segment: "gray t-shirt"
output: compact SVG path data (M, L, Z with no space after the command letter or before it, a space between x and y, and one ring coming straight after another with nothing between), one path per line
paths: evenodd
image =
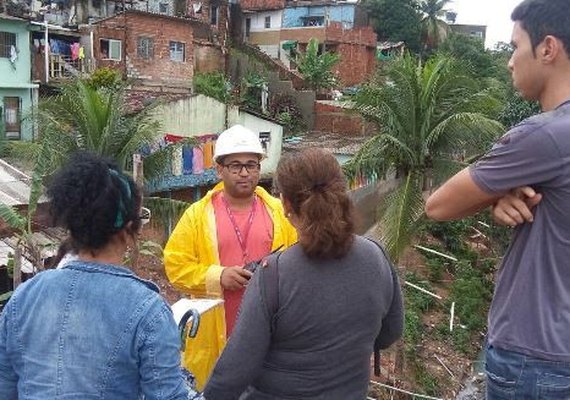
M570 100L553 111L535 116L514 127L497 142L489 153L470 168L471 176L479 187L488 193L502 194L514 188L527 185L532 187L544 197L534 210L534 222L521 224L515 229L511 244L505 256L497 277L495 292L489 316L488 342L497 347L548 360L570 361L570 142Z
M205 397L209 400L274 400L293 399L316 400L360 400L366 397L370 373L370 358L376 336L382 349L387 347L401 336L403 325L402 300L397 276L393 274L388 261L378 246L370 241L357 236L349 253L341 259L325 260L309 259L298 243L282 253L278 261L278 309L274 315L269 315L269 300L264 297L263 271L256 272L248 285L235 329L205 389ZM271 264L266 268L275 268L275 264ZM249 385L246 394L240 396Z

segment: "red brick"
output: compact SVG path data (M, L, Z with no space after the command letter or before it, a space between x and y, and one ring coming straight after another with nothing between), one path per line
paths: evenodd
M359 115L348 109L320 102L315 102L314 108L315 116L313 131L320 132L338 134L350 136L359 136L367 134L375 130L374 126L366 121Z
M194 73L205 73L217 71L224 71L225 57L220 47L206 43L194 43L194 66L195 68Z
M283 9L286 3L285 0L240 0L240 6L242 10L252 11L257 10L272 10Z
M190 88L194 69L194 49L192 24L186 19L139 12L130 11L102 21L96 25L94 47L98 67L104 66L119 69L125 77L132 79L137 83L157 86ZM100 39L117 39L122 41L122 53L120 61L102 60L100 49L100 41ZM153 57L147 60L137 55L138 40L140 36L153 38ZM185 42L185 62L170 61L169 41Z

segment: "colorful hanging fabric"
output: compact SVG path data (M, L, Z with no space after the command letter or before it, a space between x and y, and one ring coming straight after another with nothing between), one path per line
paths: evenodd
M207 142L203 145L204 151L204 169L208 169L213 167L213 143L214 142L211 141Z
M78 59L79 57L80 45L81 44L77 42L70 44L71 56L72 61L74 61Z
M173 152L172 165L172 173L174 176L178 176L182 175L183 169L183 163L182 148L178 148Z
M204 171L204 157L202 149L198 146L197 146L193 148L193 161L192 170L193 174L202 174Z
M193 170L193 149L190 145L185 145L183 148L183 174L185 175L192 174Z

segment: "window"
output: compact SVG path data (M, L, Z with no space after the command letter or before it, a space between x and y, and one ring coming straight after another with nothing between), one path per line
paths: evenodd
M12 45L16 50L16 34L8 32L0 32L0 57L5 58L11 58L11 51Z
M251 18L246 18L245 25L245 37L248 38L250 37L251 25Z
M138 41L137 52L138 57L145 59L149 59L153 58L153 40L152 38L144 37L139 37Z
M4 120L5 132L6 138L13 139L20 139L21 125L21 98L17 97L4 97Z
M185 60L185 44L181 42L170 41L170 46L169 44L170 52L170 60L178 62L184 62Z
M267 153L268 147L271 140L271 132L267 131L264 131L259 133L259 139L265 152Z
M303 26L307 27L318 26L324 26L324 16L303 16L301 17L303 24Z
M217 25L218 23L218 6L216 6L212 5L210 8L210 24L213 25Z
M265 19L265 27L266 29L271 28L271 16L266 16Z
M168 14L168 3L160 3L159 6L159 13L166 14Z
M120 40L108 39L100 39L100 48L101 58L105 60L109 60L120 61L121 59L121 44L122 44Z

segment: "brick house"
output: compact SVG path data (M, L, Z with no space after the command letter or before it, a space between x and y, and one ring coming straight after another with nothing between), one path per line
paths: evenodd
M194 69L194 37L192 24L188 20L183 18L132 10L128 10L118 15L95 22L93 49L97 67L108 67L118 69L122 72L125 78L132 79L136 86L157 86L174 90L190 90Z
M376 63L376 48L377 36L368 24L368 17L359 4L353 1L338 1L327 0L318 2L277 0L242 0L240 4L242 11L242 26L241 33L244 41L254 44L271 57L279 60L292 70L296 67L289 57L297 50L303 51L311 38L318 39L323 50L340 54L340 61L335 68L343 86L350 86L362 83L374 70Z

